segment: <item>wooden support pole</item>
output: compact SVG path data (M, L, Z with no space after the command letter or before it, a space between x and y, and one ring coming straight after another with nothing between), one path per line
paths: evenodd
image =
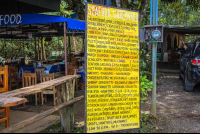
M64 39L65 53L65 75L67 76L68 75L67 72L67 53L66 40L66 23L64 21Z
M69 62L73 62L71 60L71 55L70 44L71 40L70 42L70 35L68 33L68 43L69 53L68 57L69 55Z
M23 121L11 126L10 127L5 129L1 131L0 132L1 133L13 133L25 127L46 117L59 110L65 107L66 106L73 104L85 98L83 97L85 96L79 96L81 97L74 98L74 99L59 105L52 108L44 112L33 117Z
M70 116L71 118L70 117L72 128L73 130L74 128L74 123L75 125L74 118L74 105L67 106L69 107ZM74 80L72 84L72 80L70 80L69 83L69 100L73 99L74 97L74 87L73 89L74 85Z
M68 108L66 108L68 107L64 108L60 110L61 126L63 130L67 133L71 131L70 128L70 116L69 116L70 114L68 112ZM68 101L68 82L65 83L61 85L61 86L57 91L58 99L58 103L60 104L64 103Z
M66 133L71 132L70 118L70 110L68 105L66 108L67 118L66 117L67 125L68 132ZM70 82L69 80L66 84L66 91L67 95L66 93L67 97L66 95L67 99L66 97L67 101L69 101L69 83L70 85L69 81Z

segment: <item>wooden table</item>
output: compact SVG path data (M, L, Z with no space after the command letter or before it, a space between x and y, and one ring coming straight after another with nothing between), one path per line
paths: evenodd
M32 94L40 93L42 90L47 89L53 86L57 86L61 84L66 83L68 80L80 78L82 76L78 75L69 75L67 76L61 77L56 79L41 83L31 86L19 89L18 89L11 91L3 93L0 94L0 107L7 107L16 106L24 103L27 102L27 99L23 98L18 98L20 97Z

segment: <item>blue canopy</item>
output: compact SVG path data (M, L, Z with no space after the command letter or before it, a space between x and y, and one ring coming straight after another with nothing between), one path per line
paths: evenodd
M85 22L83 21L76 20L63 17L49 15L41 14L15 14L17 15L14 14L10 15L0 15L0 26L18 25L33 24L50 23L66 22L67 23L67 27L71 29L81 30L85 30Z

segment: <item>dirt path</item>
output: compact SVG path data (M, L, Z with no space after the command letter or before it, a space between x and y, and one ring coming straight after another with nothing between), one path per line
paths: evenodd
M159 118L154 125L154 126L158 128L157 132L166 133L170 133L174 132L179 133L177 132L182 133L186 132L191 133L191 132L195 133L200 132L200 85L195 86L195 92L185 92L183 89L183 81L179 80L178 75L179 74L165 74L165 75L157 85L157 115ZM47 102L44 106L38 105L40 106L35 107L33 103L32 105L20 106L14 108L12 108L16 110L27 111L32 111L40 113L52 107L52 101ZM80 122L84 123L84 114L85 104L84 100L81 101L75 104L75 122ZM142 113L146 113L147 115L150 111L151 101L151 92L150 92L146 103L143 103L141 106ZM77 97L81 95L84 95L84 91L79 90L75 92L75 97ZM56 114L59 115L58 111Z
M183 89L183 81L178 79L178 74L165 74L165 77L161 79L161 82L157 84L157 116L162 118L162 120L157 121L156 125L157 125L159 129L158 132L168 133L169 132L179 132L183 133L186 132L191 133L191 132L195 133L200 132L200 87L199 85L195 86L195 92L185 92ZM149 110L151 102L151 94L149 94L148 101L144 104L142 104L142 110L147 111Z

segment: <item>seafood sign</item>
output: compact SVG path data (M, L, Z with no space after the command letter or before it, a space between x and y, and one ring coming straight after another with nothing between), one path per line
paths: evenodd
M86 8L86 48L87 50L86 57L87 55L86 70L86 132L90 133L112 131L130 129L136 129L140 128L140 92L139 69L139 12L104 6L92 4L87 3Z

